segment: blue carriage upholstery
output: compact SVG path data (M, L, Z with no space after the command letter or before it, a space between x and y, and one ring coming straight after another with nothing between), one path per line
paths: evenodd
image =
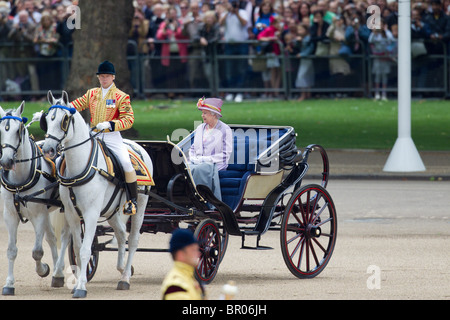
M230 125L233 132L233 147L228 166L226 170L219 171L219 175L222 197L222 201L225 203L234 211L236 210L244 193L246 184L248 179L252 174L256 174L256 161L260 154L268 148L288 131L289 128L264 126L259 127L242 125ZM188 157L190 147L194 140L194 131L189 136L184 139L178 145Z
M286 129L246 128L232 127L233 133L233 147L228 166L226 170L219 171L220 186L221 186L222 201L225 203L234 211L236 210L244 193L247 181L251 174L256 174L256 161L261 153L271 146L272 142L277 140L286 133Z

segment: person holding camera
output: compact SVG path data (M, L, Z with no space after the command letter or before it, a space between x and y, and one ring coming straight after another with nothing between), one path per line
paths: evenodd
M431 4L432 12L427 15L424 21L429 27L430 31L430 37L431 41L425 43L427 53L431 55L443 55L450 39L450 20L448 16L446 16L442 8L442 4L440 0L432 0ZM442 70L443 58L438 59L429 59L427 63L428 76L427 77L429 81L428 85L439 86L444 82L444 73Z
M213 86L213 61L214 47L216 42L220 40L220 30L219 26L217 22L216 11L210 10L205 12L203 16L204 22L199 31L199 42L202 49L202 54L203 58L202 61L204 74L208 82L210 88L214 87Z
M33 44L36 27L34 23L29 21L29 14L27 10L22 10L17 14L18 18L18 22L13 22L13 25L8 35L9 40L13 41L16 45L12 49L12 55L16 58L30 58L34 57L34 51ZM14 67L16 76L25 79L28 75L30 80L31 90L35 91L39 91L39 82L34 62L16 62ZM23 90L28 88L22 86Z
M34 42L39 49L38 56L43 60L38 61L36 65L40 87L41 90L60 89L61 80L59 72L60 63L57 61L53 61L50 59L57 56L59 36L56 30L56 24L54 21L52 16L48 12L44 12L40 22L37 26L34 39Z
M411 12L411 51L413 60L412 63L412 87L425 88L426 84L427 68L428 56L427 58L426 42L430 37L431 32L428 24L424 22L421 16L421 10L414 8Z
M268 57L266 61L267 68L269 69L270 75L270 85L272 89L279 89L281 82L281 65L278 56L280 56L281 52L279 45L277 41L281 39L281 17L277 16L270 16L270 25L259 33L257 39L264 42L267 42L271 48L267 50L266 55ZM278 97L278 91L273 92L275 97Z
M388 81L388 76L391 71L391 61L389 49L390 44L395 41L395 39L389 30L387 25L384 20L381 20L380 25L380 29L374 29L370 35L368 42L369 42L373 57L372 70L372 74L374 74L375 100L387 100L387 94L386 90Z
M8 35L12 27L12 21L8 19L9 9L8 5L4 1L0 1L0 60L11 57L11 48L7 46L2 46L2 43L8 42ZM14 73L10 63L0 63L0 90L4 90L5 81L13 77Z
M205 86L204 83L205 77L203 73L202 59L194 58L202 55L202 48L199 42L199 29L203 24L202 17L200 14L200 5L198 0L191 0L190 2L183 0L180 4L181 13L181 18L183 22L183 33L188 36L191 41L188 47L189 58L187 63L188 65L188 79L190 88L200 88Z
M224 39L227 43L225 44L224 51L224 55L248 55L249 49L249 45L246 43L241 43L248 40L247 22L250 20L246 10L240 8L240 2L236 0L232 0L226 4L226 11L222 13L218 23L225 27ZM236 88L243 87L246 73L248 67L247 58L239 59L225 60L225 85L229 88L234 87ZM243 98L242 94L238 93L234 99L235 102L242 102ZM233 94L229 93L225 96L227 101L231 101L233 98Z
M431 3L432 13L428 14L424 21L430 28L430 39L434 41L428 44L427 49L430 54L444 54L444 46L446 42L450 39L450 21L449 17L445 15L444 11L442 9L442 4L440 0L433 0Z
M177 18L177 9L173 6L170 6L167 12L166 20L160 24L156 37L159 40L171 40L168 42L162 44L161 51L161 57L174 57L174 59L166 58L161 58L161 63L163 67L163 72L166 76L166 87L170 89L176 89L186 87L186 81L185 77L187 72L186 68L188 51L188 43L177 42L184 40L188 40L183 31L183 24L181 20ZM172 92L169 92L168 97L172 99L176 94Z

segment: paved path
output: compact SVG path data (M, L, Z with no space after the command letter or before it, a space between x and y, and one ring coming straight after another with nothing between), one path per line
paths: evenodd
M440 151L421 151L420 155L426 168L425 172L396 173L384 172L383 168L391 151L383 150L343 150L331 149L327 151L330 164L330 172L331 178L373 179L392 179L415 180L443 180L450 181L450 152ZM319 152L313 152L308 162L311 164L310 173L318 173L321 168L321 160Z
M234 280L239 288L238 299L300 299L304 300L317 299L450 299L450 197L450 181L438 181L331 179L328 188L337 208L338 221L338 235L336 247L329 264L318 277L308 280L300 280L291 275L284 263L281 253L278 232L269 232L263 235L261 244L275 248L267 251L240 250L241 238L231 236L228 248L216 278L207 288L210 299L217 299L224 284L229 280ZM173 264L168 253L137 253L134 261L135 273L132 279L131 291L115 291L119 275L115 268L116 252L101 252L98 270L94 278L88 285L88 299L126 299L130 300L149 299L159 299L159 289L164 276ZM21 299L71 299L70 289L66 288L50 289L50 278L40 279L34 271L34 262L31 257L34 236L30 223L20 226L18 244L19 252L16 264L16 297L0 297L0 300ZM4 283L7 272L6 250L7 236L5 225L0 223L0 283ZM142 234L140 247L167 247L168 236L163 234ZM44 246L44 261L50 262L48 246ZM72 277L68 271L68 286Z

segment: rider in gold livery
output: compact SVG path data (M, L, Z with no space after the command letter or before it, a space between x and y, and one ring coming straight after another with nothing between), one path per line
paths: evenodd
M97 76L101 86L97 88L89 89L83 96L76 99L70 103L80 112L89 108L91 118L90 123L95 131L103 131L99 134L99 138L104 141L107 147L114 153L121 164L125 174L125 178L127 193L127 203L125 204L123 212L127 215L132 215L136 213L137 203L137 179L136 174L129 157L128 151L119 132L133 127L134 117L129 95L123 92L116 87L114 83L115 77L115 69L113 64L108 61L104 61L98 67Z
M162 299L165 300L202 300L206 299L205 293L204 289L194 276L195 268L197 265L200 254L199 246L191 231L187 229L178 229L174 231L170 240L170 245L169 250L174 261L173 267L164 279L161 289Z

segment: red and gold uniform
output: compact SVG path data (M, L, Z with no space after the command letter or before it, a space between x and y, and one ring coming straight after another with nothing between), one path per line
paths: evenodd
M128 200L124 207L124 214L130 215L136 213L137 201L137 182L136 173L132 165L126 146L124 145L120 131L131 128L134 122L134 116L130 101L129 95L118 89L113 82L115 78L115 69L113 64L108 61L104 61L99 65L97 73L101 87L90 89L81 97L74 100L71 104L80 112L88 108L91 116L90 124L94 131L101 131L98 136L115 155L121 164L124 171L127 195Z
M194 276L195 268L183 262L175 261L173 267L164 279L161 290L162 298L164 300L201 300L205 299L204 291Z
M111 130L106 129L105 132L125 130L131 128L134 122L134 116L130 101L130 96L120 90L113 84L104 98L102 98L102 87L90 89L81 97L73 101L72 100L72 105L80 112L88 108L89 108L91 117L90 121L91 127L95 127L99 123L109 121L111 125Z

